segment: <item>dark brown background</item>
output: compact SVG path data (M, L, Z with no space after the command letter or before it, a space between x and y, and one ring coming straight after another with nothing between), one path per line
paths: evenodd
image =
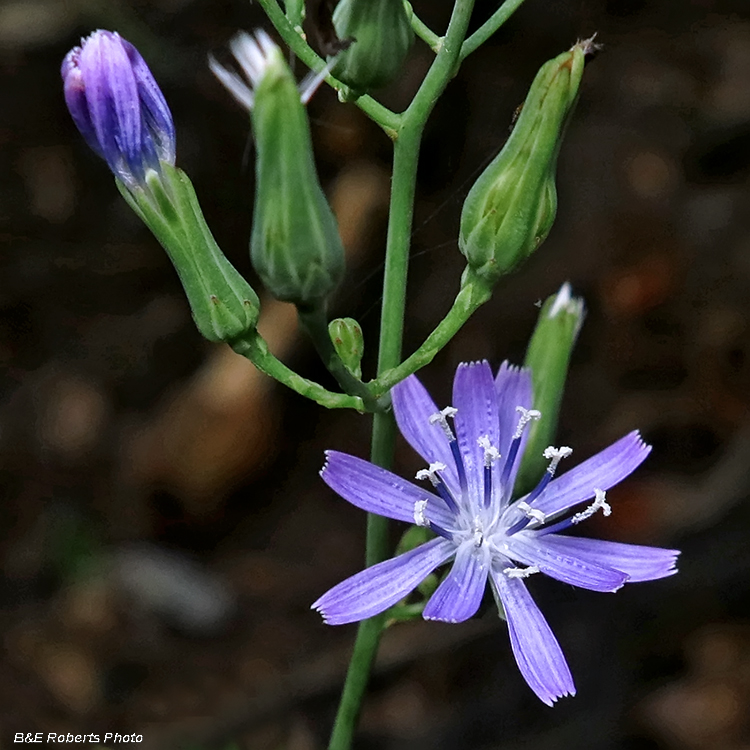
M123 203L104 164L86 149L64 108L58 70L63 54L94 27L116 29L139 47L162 86L177 121L179 163L191 176L220 246L251 279L247 254L253 174L248 119L212 78L205 63L236 31L263 23L259 8L244 2L197 0L4 0L0 5L0 489L0 631L6 656L0 664L0 721L5 738L17 732L139 732L148 748L239 747L255 750L313 750L324 746L355 627L327 628L308 606L318 595L361 566L364 515L332 494L316 476L326 447L367 455L368 418L324 411L273 384L229 351L200 340L166 256ZM750 551L750 418L750 16L746 0L529 0L500 34L468 60L429 121L420 167L405 348L413 351L448 307L464 264L455 244L461 201L478 170L496 153L538 65L595 30L606 48L588 67L560 162L558 221L548 241L525 267L500 285L494 298L422 375L440 402L446 403L455 364L466 359L521 360L541 300L568 278L589 304L563 407L560 438L580 461L632 428L640 427L655 449L642 471L611 493L614 516L589 522L587 534L682 548L681 575L606 597L542 579L531 584L570 661L580 694L550 710L536 700L513 665L506 630L491 610L461 627L419 623L388 631L356 745L364 750L741 749L750 744ZM324 90L310 104L320 173L339 216L351 269L333 307L361 320L370 349L364 365L373 370L388 182L389 142L355 109ZM306 375L325 379L287 308L267 303L264 330L280 355ZM381 96L396 109L409 100L431 57L418 42L401 81ZM444 28L449 2L415 2L433 27ZM417 460L401 445L398 469L413 472ZM495 5L477 2L476 26Z

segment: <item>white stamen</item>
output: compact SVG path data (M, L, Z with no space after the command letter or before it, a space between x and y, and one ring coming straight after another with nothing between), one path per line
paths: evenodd
M473 539L475 547L481 547L484 542L484 537L482 521L479 515L476 515L473 520Z
M556 448L553 446L548 446L543 453L543 457L551 461L551 462L547 469L547 472L554 476L558 465L561 459L569 457L572 453L572 448L565 446L561 446L560 448Z
M422 469L417 472L415 476L416 480L428 480L435 486L439 483L439 479L436 475L437 473L446 469L446 465L440 462L432 462L427 469Z
M513 435L513 439L517 439L521 437L526 426L531 420L539 420L541 417L541 412L534 409L527 409L522 406L517 406L515 410L521 414L515 433Z
M595 489L595 500L590 506L583 511L574 515L571 519L571 524L577 524L589 518L601 509L605 516L609 516L612 511L611 507L606 501L606 493L599 489Z
M524 513L529 518L542 524L546 522L546 514L540 510L532 508L529 504L524 501L521 501L516 504L516 508Z
M443 409L439 412L430 416L429 419L430 424L439 424L450 441L454 440L455 438L451 429L447 421L448 417L454 418L457 413L457 409L453 407L449 406Z
M478 444L484 451L484 463L485 467L491 466L492 462L501 458L501 455L497 449L490 444L489 437L486 435L478 438Z
M414 522L417 526L424 527L428 526L429 523L425 515L425 511L429 500L424 499L416 502L414 506Z
M533 565L525 568L506 568L502 571L509 579L525 579L532 575L540 572L540 569L536 566Z

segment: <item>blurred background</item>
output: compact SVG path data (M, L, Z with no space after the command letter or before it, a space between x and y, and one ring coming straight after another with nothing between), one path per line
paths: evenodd
M265 25L259 6L240 0L1 0L0 5L0 634L0 726L5 744L16 732L141 733L144 749L243 748L254 750L317 750L325 745L356 626L328 627L308 607L327 588L362 567L365 516L329 491L317 476L325 447L367 456L369 418L325 411L268 380L228 349L200 339L167 256L121 200L106 166L84 145L64 106L58 69L65 52L94 28L116 29L140 49L162 87L177 121L179 165L190 174L218 242L236 266L257 284L247 257L253 190L253 157L248 118L209 74L207 54L223 55L235 30ZM579 693L549 710L532 695L513 664L506 629L492 609L461 627L417 622L387 631L355 745L363 750L746 749L750 747L750 13L746 0L528 0L500 33L467 60L431 117L420 162L405 348L414 350L451 305L463 265L455 240L462 200L476 175L503 144L514 112L540 64L594 31L605 48L586 68L580 100L560 156L558 220L548 241L523 268L500 284L495 296L421 375L439 403L448 403L453 369L465 359L522 360L539 302L568 280L589 306L564 398L559 439L580 461L636 427L655 448L644 468L610 493L615 514L591 520L588 535L682 548L680 575L606 596L536 579L531 589L564 647ZM389 179L389 142L358 110L322 88L309 106L321 177L339 218L349 257L349 274L333 304L333 314L357 317L370 344L364 368L373 375ZM329 383L286 305L266 301L261 328L277 354L305 375ZM396 110L406 105L430 62L431 53L417 41L401 81L379 95ZM415 0L415 9L434 29L444 30L451 2ZM413 472L418 462L402 442L397 469ZM477 0L474 28L496 8L494 0Z

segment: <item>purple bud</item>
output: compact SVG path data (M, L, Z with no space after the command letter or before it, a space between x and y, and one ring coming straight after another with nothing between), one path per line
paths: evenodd
M172 117L166 102L146 63L135 48L115 32L97 30L69 52L64 59L61 68L66 103L76 125L91 148L106 160L112 172L130 188L144 181L146 169L159 169L159 162L175 163L175 135Z

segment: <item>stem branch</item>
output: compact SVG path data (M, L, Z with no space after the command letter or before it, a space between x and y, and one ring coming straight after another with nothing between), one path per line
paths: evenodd
M326 63L309 45L306 41L291 24L280 7L277 0L258 0L269 19L285 42L300 60L314 71L322 71L325 67ZM400 123L400 116L378 102L367 94L356 99L356 105L385 131L392 139ZM330 86L338 91L347 88L342 82L329 74L325 79Z
M269 350L267 344L257 331L253 330L241 339L233 342L232 347L236 352L250 360L256 367L267 375L275 379L301 395L306 397L327 408L348 408L363 412L367 410L361 398L354 396L336 393L329 391L318 384L302 377L289 368L274 356Z
M492 36L510 17L525 0L506 0L502 4L485 23L464 41L461 48L460 59L462 61Z
M448 29L435 59L412 102L398 121L398 128L395 134L391 198L388 227L379 346L378 371L380 375L396 367L401 359L409 254L418 157L424 125L437 100L455 71L475 0L456 0ZM349 750L369 677L386 617L382 614L360 623L328 750ZM387 469L391 465L395 447L396 427L391 413L374 413L371 449L371 461ZM389 554L387 518L368 513L366 560L368 566L384 561Z
M369 411L376 411L382 408L377 404L368 387L345 366L335 348L329 334L324 305L306 308L298 307L297 309L300 321L308 333L321 359L326 367L346 393L360 398Z

